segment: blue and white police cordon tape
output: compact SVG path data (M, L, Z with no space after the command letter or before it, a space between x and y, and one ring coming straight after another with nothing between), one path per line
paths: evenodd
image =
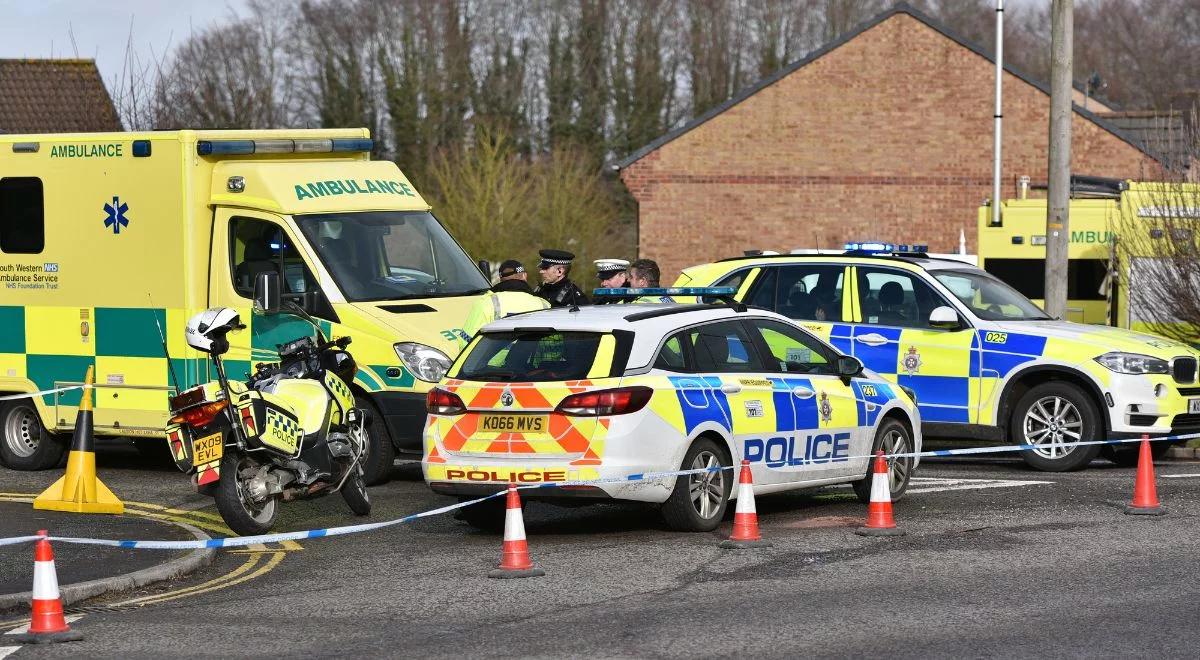
M27 398L32 398L40 396L44 396L76 390L95 387L95 386L80 385L76 385L52 389L20 394L0 396L0 401L8 401Z
M505 495L505 489L489 495L385 521L311 530L258 535L184 541L120 540L49 536L48 541L133 549L162 550L183 550L213 548L226 548L355 534L407 523L419 519L446 513ZM517 490L532 490L644 481L737 469L737 465L682 470L631 474L624 477L615 477L591 480L516 485ZM980 447L885 454L885 459L943 457L1044 449L1046 445L1019 444L994 447ZM1140 438L1071 442L1069 446L1114 445L1142 442ZM1200 438L1200 433L1149 438L1151 442L1176 441ZM41 536L0 538L0 546L12 545L38 540ZM871 454L840 458L839 461L875 458Z

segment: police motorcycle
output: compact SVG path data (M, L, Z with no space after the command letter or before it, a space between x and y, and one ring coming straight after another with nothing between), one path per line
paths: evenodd
M221 357L230 349L227 334L245 329L235 309L213 308L193 316L184 328L187 345L208 355L218 379L186 391L170 399L172 417L167 428L168 442L179 469L191 475L197 492L214 497L220 516L231 529L241 535L265 534L273 527L280 502L319 497L338 491L354 514L365 517L371 509L362 466L367 450L368 411L355 407L350 386L358 367L346 349L351 337L327 341L317 322L291 301L283 303L287 311L307 319L316 329L316 337L302 337L278 346L279 363L259 363L247 383L228 380ZM255 305L258 311L270 314L280 311L280 285L277 273L264 273L255 282Z

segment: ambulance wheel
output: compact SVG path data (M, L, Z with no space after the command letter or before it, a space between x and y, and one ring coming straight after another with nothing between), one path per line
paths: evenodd
M0 433L4 434L0 441L0 462L14 470L31 471L55 468L60 462L67 449L67 440L64 436L47 431L43 426L35 406L27 398L0 404Z
M506 498L501 496L493 498L465 507L456 510L454 517L467 523L471 526L482 531L492 533L499 533L503 531L505 523L507 503ZM472 497L460 497L458 501L463 502L478 498ZM522 508L526 505L523 499Z
M1122 467L1135 467L1139 459L1139 445L1134 442L1115 446L1109 445L1102 446L1101 456ZM1174 444L1170 442L1151 442L1150 446L1152 459L1156 461L1162 459Z
M373 403L367 402L370 410L370 421L367 427L368 444L367 453L363 465L363 477L367 486L372 486L385 483L389 480L395 459L395 450L385 422L377 407ZM360 398L365 401L365 397Z
M888 417L880 422L872 448L872 454L881 449L887 455L914 452L914 446L912 435L904 424L894 417ZM914 459L910 457L889 459L889 486L891 502L898 501L907 489L913 470ZM874 458L868 462L865 478L851 483L858 499L863 503L869 503L873 476Z
M1075 385L1063 382L1046 382L1032 388L1017 402L1012 419L1011 437L1016 443L1034 445L1034 449L1020 452L1022 459L1030 466L1041 471L1056 472L1072 471L1086 467L1100 452L1100 445L1075 446L1069 443L1093 440L1100 437L1099 414L1089 396Z
M661 508L662 514L668 526L675 530L691 532L705 532L714 530L722 519L729 502L734 474L729 468L711 472L680 476L676 478L676 483L671 495ZM728 468L731 462L724 449L710 438L702 437L694 442L685 455L680 470L721 467Z
M278 503L275 497L269 496L261 500L255 500L250 493L253 478L257 474L259 465L249 458L235 452L225 453L220 464L220 476L215 493L215 502L222 519L235 533L244 536L265 534L270 531L277 517Z

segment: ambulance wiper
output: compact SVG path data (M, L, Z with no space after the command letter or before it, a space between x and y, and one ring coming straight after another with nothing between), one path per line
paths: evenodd
M463 291L445 292L429 292L387 297L387 300L405 300L429 298L455 297L477 295L490 291L486 289L472 289Z

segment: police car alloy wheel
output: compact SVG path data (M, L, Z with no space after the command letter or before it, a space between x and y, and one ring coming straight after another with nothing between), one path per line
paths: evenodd
M887 455L913 452L913 442L911 434L905 426L896 419L888 418L880 422L872 451L881 450ZM908 486L913 470L914 459L910 457L889 459L889 485L891 500L896 501L902 497ZM873 458L868 464L865 478L854 482L852 486L857 497L862 503L869 503L872 480Z
M732 487L732 470L724 469L678 477L672 494L662 507L663 517L671 528L681 531L703 532L715 529L720 522L727 507ZM694 443L685 456L680 469L687 470L722 467L728 468L730 462L721 448L711 439L702 437Z
M1016 443L1034 445L1033 449L1021 452L1023 460L1032 467L1046 471L1070 471L1085 467L1100 453L1099 445L1075 446L1075 442L1092 440L1099 437L1098 428L1099 415L1089 397L1075 385L1063 382L1048 382L1031 388L1018 402L1012 416L1012 438Z
M0 433L4 434L0 441L0 462L14 470L44 470L57 466L66 450L65 441L44 429L34 406L26 400L19 400L0 405Z

